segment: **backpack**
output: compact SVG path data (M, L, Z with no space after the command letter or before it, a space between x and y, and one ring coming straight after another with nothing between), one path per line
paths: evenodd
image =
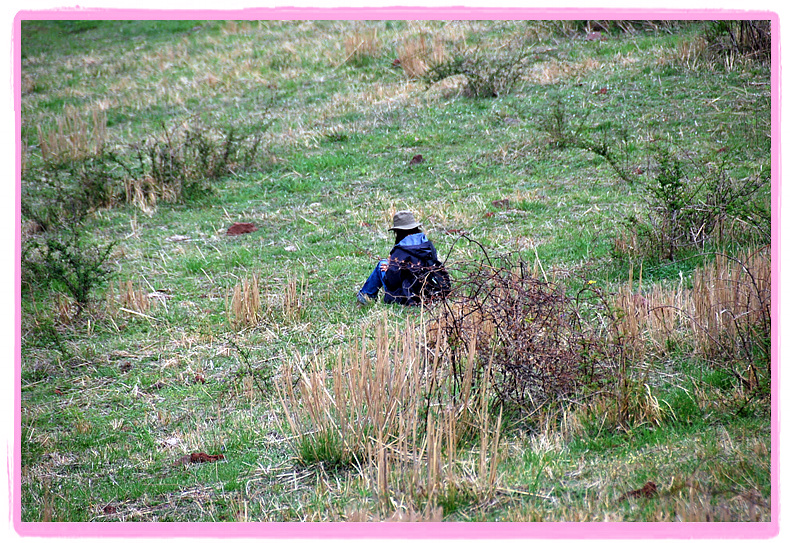
M444 298L449 294L451 287L450 277L442 262L436 258L436 252L431 242L427 241L419 245L404 247L396 246L391 253L391 265L384 278L385 288L385 302L395 302L405 305L417 305L421 303Z
M415 286L418 292L415 292L422 300L427 302L438 299L444 299L450 293L451 287L451 280L449 274L441 261L433 260L426 262L416 275L416 279Z

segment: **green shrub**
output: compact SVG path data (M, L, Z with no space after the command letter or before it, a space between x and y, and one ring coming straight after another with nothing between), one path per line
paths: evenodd
M110 257L117 242L113 241L105 243L92 240L84 222L84 210L77 210L76 213L68 213L58 216L56 212L47 213L49 225L44 231L27 239L23 244L21 261L23 284L29 286L38 285L68 292L73 297L79 312L90 302L91 296L97 287L105 283L112 273L110 266Z
M700 165L659 148L655 154L656 174L648 178L644 194L644 216L629 216L621 223L626 233L615 241L614 252L617 257L638 257L650 260L675 260L693 253L722 248L766 244L770 243L770 211L768 195L771 183L766 173L738 179L729 173L725 159L720 157L709 160Z
M528 43L520 38L507 43L505 47L494 49L483 46L456 51L434 64L422 75L422 79L429 84L435 83L451 76L462 75L467 78L462 93L469 98L491 98L506 94L519 82L528 65L527 60L538 55Z

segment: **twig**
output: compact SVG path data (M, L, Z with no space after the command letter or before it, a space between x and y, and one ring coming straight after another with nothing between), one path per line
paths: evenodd
M159 319L150 316L133 310L122 307L118 308L122 311L141 316L147 319L158 321Z

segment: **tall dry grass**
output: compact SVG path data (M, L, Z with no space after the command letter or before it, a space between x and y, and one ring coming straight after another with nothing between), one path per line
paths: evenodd
M131 280L120 280L116 283L110 283L105 293L106 306L108 314L112 317L116 317L123 313L128 316L133 315L139 316L147 318L151 318L150 314L160 302L165 303L168 295L156 291L150 292Z
M757 377L752 372L770 372L771 306L771 269L770 246L734 255L719 254L713 263L696 271L690 303L694 316L692 328L698 353L707 360L738 372L737 365L746 365L751 375L747 380L751 386L757 385L753 382Z
M407 78L418 78L424 75L431 67L443 61L445 57L445 50L441 41L428 39L424 34L419 36L407 39L399 46L397 51L399 64Z
M105 144L107 132L107 122L105 113L97 108L92 109L85 114L74 107L67 107L62 116L56 119L55 126L48 130L39 125L37 129L39 142L43 160L56 162L71 161L76 161L98 154Z
M644 361L667 356L675 349L681 348L692 352L710 364L733 374L748 390L756 389L760 383L770 380L771 334L771 268L770 247L766 246L734 255L718 254L713 261L695 271L691 287L685 286L682 276L676 287L656 285L648 291L642 289L641 282L636 288L632 280L621 287L616 302L623 315L618 323L621 334L632 339L630 344L637 347L632 354L634 360Z
M294 364L284 364L280 392L289 425L300 440L304 459L310 458L325 441L336 441L338 450L334 458L341 464L361 463L366 454L368 439L379 433L388 436L394 434L399 414L410 411L419 398L419 365L416 341L412 327L390 330L385 320L377 324L373 341L366 337L367 330L362 330L359 336L332 360L317 356L307 360L296 354Z
M261 316L261 302L260 289L257 275L254 275L250 278L246 278L237 283L234 287L232 295L229 295L226 301L226 311L230 324L236 329L252 327L258 324Z
M390 515L429 517L440 515L441 508L460 499L477 502L491 497L496 488L500 458L501 412L496 418L489 412L490 396L485 388L473 395L469 378L464 401L443 403L451 373L438 366L424 345L419 327L409 322L402 326L390 326L385 318L374 324L375 330L364 330L332 359L318 356L306 361L297 355L291 364L284 364L282 378L277 387L287 422L297 439L296 454L300 463L359 469L374 499L373 506L381 519ZM462 436L478 435L476 451L462 450ZM474 350L469 357L468 366L477 363Z
M308 281L306 277L302 277L290 276L287 281L281 307L283 315L287 320L294 321L299 321L305 316L308 299Z
M380 54L381 46L381 42L378 36L378 31L375 27L371 29L357 29L353 32L344 38L343 44L346 56L343 62L349 61L358 63L373 58L377 58Z

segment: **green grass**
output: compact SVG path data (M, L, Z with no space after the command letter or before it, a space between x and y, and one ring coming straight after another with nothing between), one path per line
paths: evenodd
M114 286L129 280L144 294L158 293L145 311L112 310L101 284L94 291L95 302L79 316L57 304L68 297L27 281L22 290L21 445L22 521L338 521L361 514L385 519L366 478L338 454L337 435L320 436L306 442L290 432L274 385L284 364L304 364L312 355L331 359L363 328L384 317L397 324L420 322L418 311L388 306L356 307L355 295L379 257L389 253L391 213L412 208L454 273L484 256L477 245L458 235L463 231L493 255L515 253L568 288L591 279L614 293L633 269L647 286L684 284L709 256L692 253L673 262L633 262L611 256L628 215L643 216L651 166L651 144L658 141L703 163L727 159L729 173L738 179L770 171L770 66L746 60L730 68L705 57L690 63L680 57L678 44L697 35L697 23L674 25L669 32L613 33L605 43L573 39L546 23L375 21L382 47L377 56L346 64L343 37L355 27L352 22L92 21L24 21L22 27L22 143L25 197L37 198L41 157L37 128L53 129L68 104L86 115L97 106L107 115L107 141L120 152L195 115L219 116L226 125L261 131L263 148L257 166L212 181L209 195L183 202L160 201L150 211L122 202L92 211L85 226L95 242L119 241L110 261ZM747 398L730 372L705 366L685 343L668 355L651 354L650 390L663 408L663 418L622 427L598 421L579 403L532 416L516 411L506 419L496 494L486 501L470 486L437 498L447 521L584 521L771 520L770 398ZM437 92L392 66L398 43L423 31L495 43L504 35L546 35L557 64L533 64L516 86L493 100ZM571 126L623 128L628 135L627 167L647 171L628 185L600 155L577 148L553 146L540 123L560 97ZM235 330L226 310L235 285L254 274L260 279L262 306L258 325ZM656 500L617 502L618 497L650 480L659 484ZM283 292L294 278L304 282L301 311L290 315ZM226 456L222 462L173 466L178 457L197 451ZM233 222L255 222L258 231L233 238L224 234ZM471 439L459 453L459 462L473 464L478 443ZM271 125L255 124L263 113ZM424 162L408 164L419 153Z

